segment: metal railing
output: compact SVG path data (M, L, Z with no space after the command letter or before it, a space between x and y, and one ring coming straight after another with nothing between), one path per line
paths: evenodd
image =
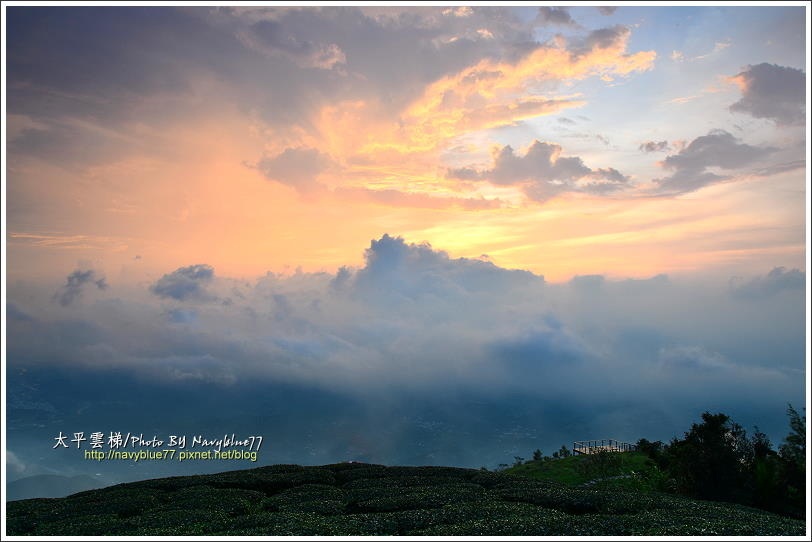
M602 451L613 452L622 452L637 451L636 445L631 444L612 439L604 439L600 440L578 441L573 442L573 454L594 454Z

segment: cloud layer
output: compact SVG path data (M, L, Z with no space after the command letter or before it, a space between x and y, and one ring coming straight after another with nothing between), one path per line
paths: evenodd
M601 276L581 276L564 285L547 284L543 277L529 272L500 268L486 260L455 258L426 244L408 244L402 238L385 235L369 244L362 269L342 268L338 273L296 274L286 277L269 274L254 283L218 277L209 265L191 265L166 274L144 291L113 292L119 299L64 307L75 315L64 321L17 300L10 314L11 359L28 362L90 365L115 363L133 370L177 378L213 381L266 377L359 391L370 384L426 388L452 376L462 386L508 389L536 388L537 393L558 396L557 380L583 379L575 393L586 393L611 371L642 371L646 386L659 386L660 377L648 371L662 347L700 346L731 359L728 378L745 386L751 370L763 362L741 351L743 335L784 337L803 323L786 324L802 312L803 272L780 269L728 291L725 285L673 283L662 275L648 280L607 281ZM791 387L781 370L802 365L803 356L773 363L766 370L775 384ZM44 333L65 338L56 350L35 338ZM789 341L801 354L803 333ZM627 338L645 329L648 336L644 341ZM615 381L626 393L641 382L628 385ZM714 327L716 335L708 335L705 325Z
M148 285L113 285L96 297L55 309L40 285L19 283L12 292L7 311L10 386L9 419L14 454L28 456L62 428L111 427L170 434L177 431L265 433L271 443L265 461L320 463L353 459L388 463L493 465L537 447L555 448L568 441L610 434L618 438L670 438L705 409L723 410L745 424L756 423L778 439L784 430L783 405L802 400L804 348L804 272L778 268L760 277L745 277L730 282L696 279L672 280L662 274L648 279L614 281L599 275L581 275L564 284L551 284L535 273L498 267L485 259L454 258L426 243L410 243L386 234L367 246L364 266L331 273L269 274L255 281L222 277L206 264L181 267ZM86 463L56 454L31 464L30 472L85 472ZM179 473L158 464L136 470L94 465L121 480ZM211 466L187 465L190 474Z

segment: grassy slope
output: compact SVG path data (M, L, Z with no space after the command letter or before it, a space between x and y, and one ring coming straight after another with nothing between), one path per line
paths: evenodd
M499 473L444 467L389 467L360 464L341 464L316 467L282 465L216 474L150 480L83 492L62 499L32 499L7 503L7 535L363 535L404 534L459 535L804 535L804 523L753 509L727 504L696 501L669 495L617 489L575 488L556 482Z
M638 452L628 452L615 455L619 462L618 466L602 473L595 470L582 468L584 461L590 459L586 456L572 456L567 458L545 461L531 461L505 470L504 472L542 480L551 480L573 486L580 485L595 479L607 476L630 475L639 475L644 476L651 473L656 469L645 454ZM621 485L627 485L621 480L616 480L608 484Z

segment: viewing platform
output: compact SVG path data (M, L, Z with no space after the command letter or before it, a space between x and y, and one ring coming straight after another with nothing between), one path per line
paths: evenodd
M612 439L604 439L600 440L578 441L573 442L573 453L586 455L599 453L603 451L612 452L622 452L637 451L637 446L633 444L627 443Z

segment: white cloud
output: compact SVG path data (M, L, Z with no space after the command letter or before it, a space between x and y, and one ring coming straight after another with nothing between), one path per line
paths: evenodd
M453 374L464 385L477 387L522 388L532 383L541 395L568 381L583 391L607 376L606 371L634 371L648 366L673 344L694 345L721 353L730 363L720 365L732 382L749 385L739 367L764 361L738 357L741 345L750 339L763 341L786 332L781 313L793 300L779 296L752 298L731 293L727 285L679 284L660 276L650 280L610 281L600 276L584 277L559 286L527 271L504 269L482 259L455 258L426 244L410 244L399 238L384 236L369 245L362 269L342 269L336 274L298 272L288 277L270 274L252 283L217 276L209 266L190 266L166 275L151 287L162 298L142 289L107 291L107 298L74 307L71 322L54 319L47 302L39 309L29 301L17 303L10 315L10 356L31 362L106 366L112 358L120 366L171 378L226 382L259 377L311 382L338 388L359 388L373 381L420 387ZM770 292L774 283L794 284L801 271L771 273L751 288ZM203 296L216 302L195 304L194 310L177 305ZM628 339L630 331L646 328L647 339ZM618 385L630 394L641 381Z

